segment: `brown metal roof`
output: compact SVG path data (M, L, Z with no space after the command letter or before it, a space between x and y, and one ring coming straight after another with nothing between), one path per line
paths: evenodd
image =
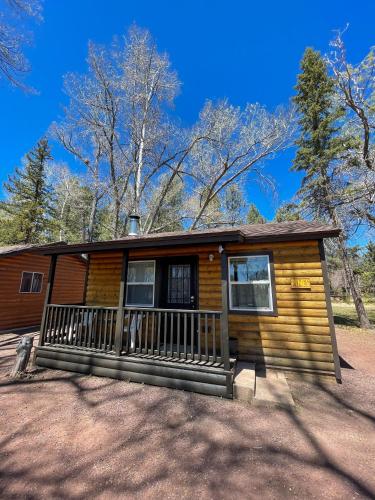
M40 253L41 250L48 249L57 246L66 245L66 242L57 242L53 243L41 245L39 244L21 244L4 246L0 246L0 257L2 256L11 255L28 252L29 253Z
M50 255L52 248L64 246L70 246L65 242L56 242L42 245L36 244L23 244L4 246L0 246L0 259L21 254L24 253L33 253L37 254ZM87 263L87 258L81 254L79 255L74 255L75 258L81 260L85 263ZM68 252L71 253L77 254L80 252Z
M137 236L128 236L121 239L89 243L67 245L63 244L57 244L51 248L43 248L41 253L50 254L85 253L107 250L139 248L158 246L170 247L184 245L192 245L210 243L243 242L262 242L319 239L338 236L340 232L338 228L317 222L298 221L291 222L259 224L249 225L242 225L229 228L214 228L202 230L155 233Z

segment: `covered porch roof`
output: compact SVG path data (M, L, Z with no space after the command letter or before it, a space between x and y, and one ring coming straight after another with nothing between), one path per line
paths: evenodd
M52 255L76 253L85 253L109 250L130 249L153 247L172 247L184 245L193 245L213 243L241 243L245 242L252 243L263 243L277 241L293 241L337 237L340 233L340 229L333 226L316 222L301 221L244 225L227 228L216 228L201 230L154 233L136 236L128 236L120 239L88 243L70 244L56 244L52 246L40 247L40 251L45 255Z

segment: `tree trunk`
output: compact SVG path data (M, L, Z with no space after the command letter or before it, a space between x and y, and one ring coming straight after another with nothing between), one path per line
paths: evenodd
M345 242L344 237L340 234L339 241L340 251L343 262L346 279L354 302L359 322L361 328L366 329L370 329L371 325L363 302L359 285L358 281L354 273L351 265L349 256L347 251Z
M87 242L92 242L93 240L93 236L95 224L97 209L98 199L98 195L96 190L95 192L92 199L90 215L89 221L88 228Z
M10 373L10 378L15 378L22 375L25 371L29 360L31 351L33 346L33 336L25 336L21 338L21 339L16 349L17 356L13 367Z

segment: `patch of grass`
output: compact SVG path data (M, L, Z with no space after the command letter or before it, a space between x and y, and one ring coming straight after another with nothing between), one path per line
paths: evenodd
M335 324L340 326L344 326L352 328L359 328L359 324L357 315L354 304L350 303L340 302L333 302L332 305L333 306L334 320ZM367 303L365 306L367 312L370 320L372 324L375 324L375 304L371 303Z

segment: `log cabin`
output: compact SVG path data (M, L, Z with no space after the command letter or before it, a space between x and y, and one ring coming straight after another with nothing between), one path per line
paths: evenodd
M16 245L0 247L0 333L6 331L17 329L33 327L38 328L41 323L47 285L47 278L51 260L49 256L40 255L40 250L51 246L27 245ZM52 301L63 304L82 304L84 296L87 261L81 255L70 255L62 257L56 270L56 278Z
M293 221L194 231L138 235L136 231L120 240L72 245L57 245L43 252L52 258L39 345L36 350L36 364L41 366L164 386L232 398L234 369L237 361L250 362L267 367L320 375L341 381L325 258L323 240L338 236L339 229L315 222ZM84 305L63 305L54 301L54 274L58 259L77 253L88 254L88 270Z

